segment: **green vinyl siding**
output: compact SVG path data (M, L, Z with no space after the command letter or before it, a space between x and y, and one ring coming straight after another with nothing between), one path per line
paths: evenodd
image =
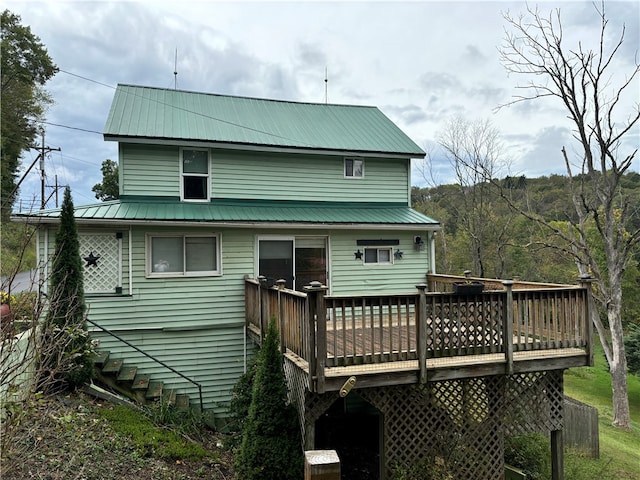
M411 232L395 232L394 231L336 231L331 233L331 250L332 254L331 269L331 294L338 295L383 294L398 293L416 293L415 285L426 282L426 274L429 269L429 250L416 251L413 246L413 239L416 234L426 237L426 233L421 231ZM363 259L356 259L354 253L359 249L362 253L366 247L356 245L359 239L369 240L388 239L399 240L399 245L393 247L394 253L398 248L402 253L402 259L393 258L393 265L364 264Z
M406 159L365 158L365 176L361 178L344 178L344 156L327 156L260 154L239 153L228 151L213 151L212 156L212 197L216 198L292 200L379 202L408 202L407 189L410 161Z
M409 159L364 158L364 178L344 178L344 156L249 153L213 149L211 153L211 198L279 200L355 201L360 202L395 202L408 203ZM123 196L136 196L180 197L179 147L129 144L120 144L120 163L124 185L121 190Z
M122 183L120 187L121 195L156 196L179 197L180 190L179 147L144 145L120 144L120 158L119 167Z
M226 416L225 404L229 401L231 390L244 370L244 356L243 343L245 339L244 323L239 326L179 332L148 331L142 332L127 332L118 334L124 339L193 380L202 385L203 401L205 409L212 410L216 416ZM96 331L92 333L92 338L99 340L101 350L109 351L112 357L123 359L125 364L134 365L143 373L152 377L153 381L163 381L167 388L173 388L179 393L188 393L192 405L198 406L199 400L198 387L145 356L140 355L134 350L110 336Z

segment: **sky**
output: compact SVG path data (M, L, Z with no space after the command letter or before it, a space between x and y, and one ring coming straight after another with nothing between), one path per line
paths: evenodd
M45 144L55 149L45 159L47 207L55 207L55 185L70 185L75 206L98 202L90 188L102 180L100 166L106 158L117 160L117 144L104 141L102 134L117 83L295 101L376 106L433 158L427 169L421 162L414 162L412 184L453 183L453 169L438 151L438 139L455 116L471 121L489 121L499 133L501 158L508 167L500 173L533 177L566 173L560 150L564 144L570 153L576 152L569 120L559 101L544 100L508 105L531 78L507 73L498 53L509 27L503 15L526 13L525 1L297 1L293 2L203 1L8 1L2 3L38 36L61 71L45 85L55 102L48 110L45 127ZM616 39L625 25L625 42L619 53L610 85L615 86L640 58L640 0L606 1L605 6L609 21L607 43ZM559 2L546 0L528 3L545 17L560 8L564 39L572 48L597 46L600 24L593 2L580 0ZM40 206L40 172L38 163L25 179L15 208L24 211ZM638 78L620 103L621 119L637 106L640 96ZM621 152L640 146L640 125L625 136ZM37 158L38 152L32 149L23 156L23 170ZM640 172L640 160L635 159L633 169Z

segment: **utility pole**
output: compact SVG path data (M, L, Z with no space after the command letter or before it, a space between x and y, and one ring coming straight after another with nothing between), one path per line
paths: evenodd
M45 198L45 157L46 153L53 151L60 151L60 148L53 148L45 146L45 132L43 128L41 131L42 138L41 147L41 151L39 156L40 164L41 186L41 209L44 210L48 199ZM57 193L57 184L56 186L56 195Z

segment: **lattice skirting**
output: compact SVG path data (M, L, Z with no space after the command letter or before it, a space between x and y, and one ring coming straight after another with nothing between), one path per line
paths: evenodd
M563 385L562 370L505 376L498 376L436 382L420 385L382 387L352 390L379 410L383 418L383 465L386 479L396 467L423 465L427 468L449 472L453 478L502 479L504 472L504 436L532 432L546 433L562 428ZM338 398L337 392L315 394L308 391L308 380L304 372L286 360L285 371L289 383L290 399L298 408L306 450L313 448L313 435L315 422Z

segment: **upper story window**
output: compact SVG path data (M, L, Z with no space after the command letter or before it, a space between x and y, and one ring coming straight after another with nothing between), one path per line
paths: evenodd
M387 264L385 265L393 264L393 251L392 247L383 247L379 248L364 248L364 263L367 264Z
M359 158L344 158L344 176L348 178L360 178L364 177L364 160Z
M189 149L185 148L181 150L181 172L182 182L181 186L182 192L182 200L199 201L208 201L210 189L209 186L209 152L205 149Z
M149 234L147 238L147 276L152 277L181 276L213 276L222 274L220 262L220 245L219 236L214 234L208 235L157 235Z

